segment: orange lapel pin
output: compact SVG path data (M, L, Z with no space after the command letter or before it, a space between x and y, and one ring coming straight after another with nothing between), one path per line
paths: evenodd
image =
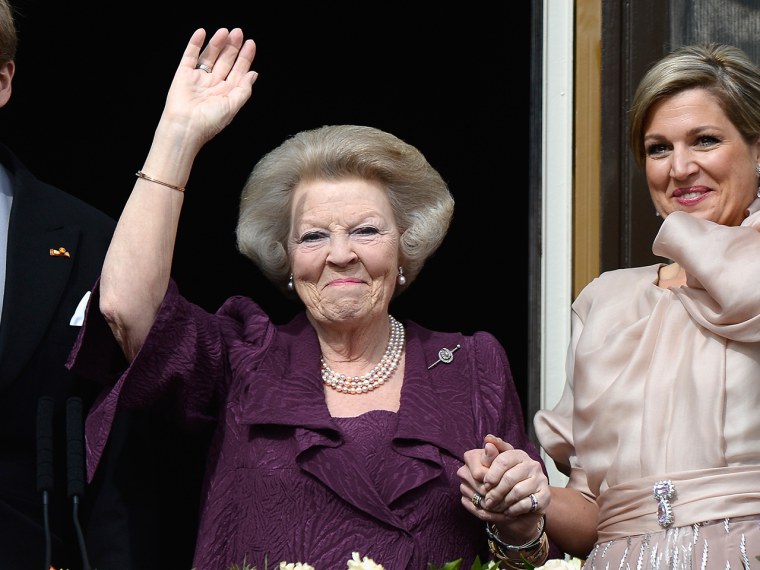
M57 249L55 249L51 248L49 251L49 255L53 257L70 257L70 255L69 251L67 251L65 247L61 247Z

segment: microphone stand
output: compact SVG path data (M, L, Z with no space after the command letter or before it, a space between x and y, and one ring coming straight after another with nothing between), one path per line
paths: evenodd
M84 454L82 408L82 399L77 397L71 397L67 400L66 411L67 460L68 487L67 487L68 497L72 499L73 515L73 521L77 537L84 570L91 570L84 538L78 515L79 499L84 493Z
M54 399L49 396L43 396L38 400L37 415L37 491L42 493L43 523L45 542L45 565L43 570L49 570L51 566L51 549L52 545L49 516L49 494L53 489L53 427Z

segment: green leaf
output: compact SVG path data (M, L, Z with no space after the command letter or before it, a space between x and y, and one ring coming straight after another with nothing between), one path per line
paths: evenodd
M433 563L428 563L429 570L460 570L462 562L461 558L454 561L448 562L443 565L444 566L436 567Z

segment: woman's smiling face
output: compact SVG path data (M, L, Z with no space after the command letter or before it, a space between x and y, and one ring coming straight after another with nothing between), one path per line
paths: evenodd
M748 144L723 111L716 98L705 89L695 88L682 91L652 106L644 130L644 144L646 155L645 170L651 197L658 212L664 217L673 211L680 210L724 225L739 226L746 216L747 208L757 195L758 183L757 165L760 160L760 140Z
M387 319L388 308L395 288L399 262L399 233L392 208L384 189L379 183L358 178L348 178L339 180L310 180L299 183L294 192L291 211L291 235L288 246L295 289L311 317L319 321L332 323L357 319L374 318Z

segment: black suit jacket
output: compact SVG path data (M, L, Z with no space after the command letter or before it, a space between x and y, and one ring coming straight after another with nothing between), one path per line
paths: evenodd
M42 496L37 490L36 429L37 404L41 395L54 397L54 489L50 494L50 525L53 533L52 560L55 567L76 570L84 567L75 533L73 501L67 496L65 424L66 399L74 395L83 399L85 414L99 388L72 375L64 365L80 327L69 325L79 303L98 278L116 221L84 202L35 178L8 148L0 145L0 161L10 173L14 192L9 224L4 298L0 323L0 569L5 570L42 570L45 550ZM136 522L143 538L151 536L151 519L138 489L141 483L131 477L130 447L139 435L139 423L121 415L119 433L110 443L108 464L81 496L78 517L84 530L90 565L95 570L130 570L139 566L140 557L150 557L150 544L135 544Z

